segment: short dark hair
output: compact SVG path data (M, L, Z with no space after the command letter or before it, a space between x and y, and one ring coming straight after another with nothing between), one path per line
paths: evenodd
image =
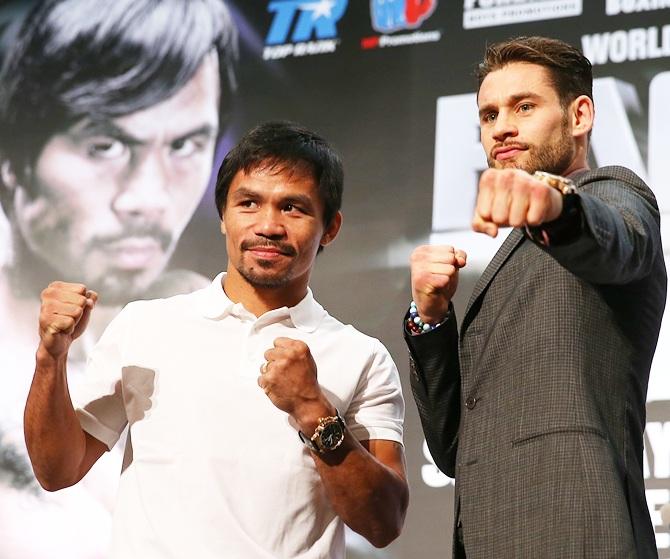
M343 187L343 167L340 157L324 139L315 133L294 123L286 121L270 121L257 126L247 133L225 157L219 170L215 190L215 200L217 209L221 217L226 205L228 190L233 179L240 170L246 173L259 168L268 168L280 170L295 166L306 165L317 183L319 192L324 204L323 222L328 226L341 207Z
M562 106L566 107L575 99L581 95L586 95L593 100L592 87L593 80L591 63L577 48L561 40L538 36L527 37L521 36L487 46L484 59L477 68L478 91L486 76L490 73L514 62L525 62L540 65L547 69Z
M0 155L12 162L17 175L33 163L50 138L83 118L111 119L147 108L172 96L192 78L207 54L213 50L218 51L220 71L220 131L229 113L236 82L234 65L237 59L237 31L224 0L116 0L105 2L97 0L26 0L22 14L16 2L5 7L0 23L2 33L3 61L0 76Z

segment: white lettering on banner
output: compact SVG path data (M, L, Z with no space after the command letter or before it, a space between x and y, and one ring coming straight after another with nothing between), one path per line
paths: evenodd
M454 480L442 473L436 465L431 455L426 441L424 440L422 448L425 459L428 460L428 464L421 465L421 476L424 483L429 487L438 488L453 484Z
M594 65L660 58L670 56L670 24L661 27L638 28L586 35L581 38L582 49L585 55Z
M645 478L666 479L670 478L670 416L667 422L649 421L646 425L646 433L645 442L647 446L647 450L650 454L653 460L653 466L650 466L648 457L646 452L644 458L644 472Z
M487 167L486 159L479 139L479 124L475 93L469 94L440 97L437 102L437 113L435 147L434 182L432 228L433 232L438 231L469 229L476 198L478 178L480 173Z
M263 52L263 60L271 60L282 59L291 56L296 57L336 52L339 40L334 39L332 40L324 40L295 43L288 43L280 45L270 46L265 46Z
M606 14L609 16L616 15L620 13L624 13L626 14L661 9L670 8L670 0L606 0Z
M627 111L641 112L640 104L633 86L612 78L601 78L594 80L594 96L598 115L591 139L591 146L598 166L615 164L627 166L647 180L654 191L662 211L670 211L670 187L665 179L663 164L670 152L670 127L664 117L666 100L670 98L670 71L655 75L649 86L648 127L648 164L646 169L629 120ZM441 97L437 100L432 232L469 230L477 189L478 176L486 167L486 160L479 138L475 93Z
M470 29L513 24L532 21L538 21L582 15L582 0L465 0L463 15L463 29Z
M670 535L666 532L658 532L659 528L663 528L663 524L660 512L660 508L664 505L670 502L670 491L666 489L647 489L645 493L652 523L656 531L656 545L658 549L665 549L670 547Z

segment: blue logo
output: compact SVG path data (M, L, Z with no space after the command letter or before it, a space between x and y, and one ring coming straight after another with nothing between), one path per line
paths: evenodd
M289 42L298 43L314 39L318 40L333 39L337 37L336 24L344 14L348 4L348 0L272 0L268 5L268 11L274 14L273 20L266 39L266 45L281 45Z
M378 32L383 33L389 33L403 29L416 29L433 13L438 3L438 0L370 0L370 9L373 28Z

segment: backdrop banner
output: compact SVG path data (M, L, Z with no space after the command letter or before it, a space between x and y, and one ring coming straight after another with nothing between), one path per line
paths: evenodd
M0 11L2 70L0 77L0 248L0 363L0 557L87 559L105 557L122 450L109 452L79 486L50 495L35 483L24 448L21 417L34 366L39 293L52 280L83 281L106 297L87 337L77 342L70 363L74 391L93 342L127 300L169 295L198 288L226 266L226 252L214 203L212 172L235 141L254 124L271 119L290 119L318 131L339 150L345 165L344 222L339 238L318 257L312 284L315 297L337 318L379 339L390 349L401 373L407 405L405 435L411 502L403 534L386 549L376 550L355 534L348 533L349 558L447 557L450 553L453 516L453 481L433 466L411 395L401 321L410 301L408 262L413 247L430 242L456 245L469 253L455 302L460 317L476 280L506 235L491 239L470 230L478 178L487 165L479 140L474 71L488 43L520 35L547 35L578 45L594 65L596 122L591 141L591 165L627 165L650 184L660 203L665 246L670 246L670 187L662 166L670 152L670 130L664 110L670 98L670 1L630 0L270 0L258 2L210 0L188 17L169 17L169 8L154 17L122 0L7 1ZM649 384L644 463L648 502L661 558L670 558L670 534L658 511L670 498L670 331L665 320ZM111 265L100 247L139 233L154 240L154 252L141 248ZM131 217L164 194L171 193L170 218L144 229ZM213 68L194 75L191 65L203 48L212 52ZM198 95L184 95L196 78L203 81Z

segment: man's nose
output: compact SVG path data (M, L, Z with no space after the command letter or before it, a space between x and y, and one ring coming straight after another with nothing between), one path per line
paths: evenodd
M113 209L120 216L130 218L146 217L155 219L166 211L170 198L169 192L170 180L169 166L160 153L150 152L137 157L135 161L131 160L127 172L119 178L120 183L118 192L113 201Z
M255 229L257 235L269 238L280 238L286 236L286 230L284 224L282 211L268 204L263 206L257 214L258 218Z
M502 141L509 137L513 137L518 135L518 128L513 117L502 112L498 114L493 127L493 138L498 141Z

